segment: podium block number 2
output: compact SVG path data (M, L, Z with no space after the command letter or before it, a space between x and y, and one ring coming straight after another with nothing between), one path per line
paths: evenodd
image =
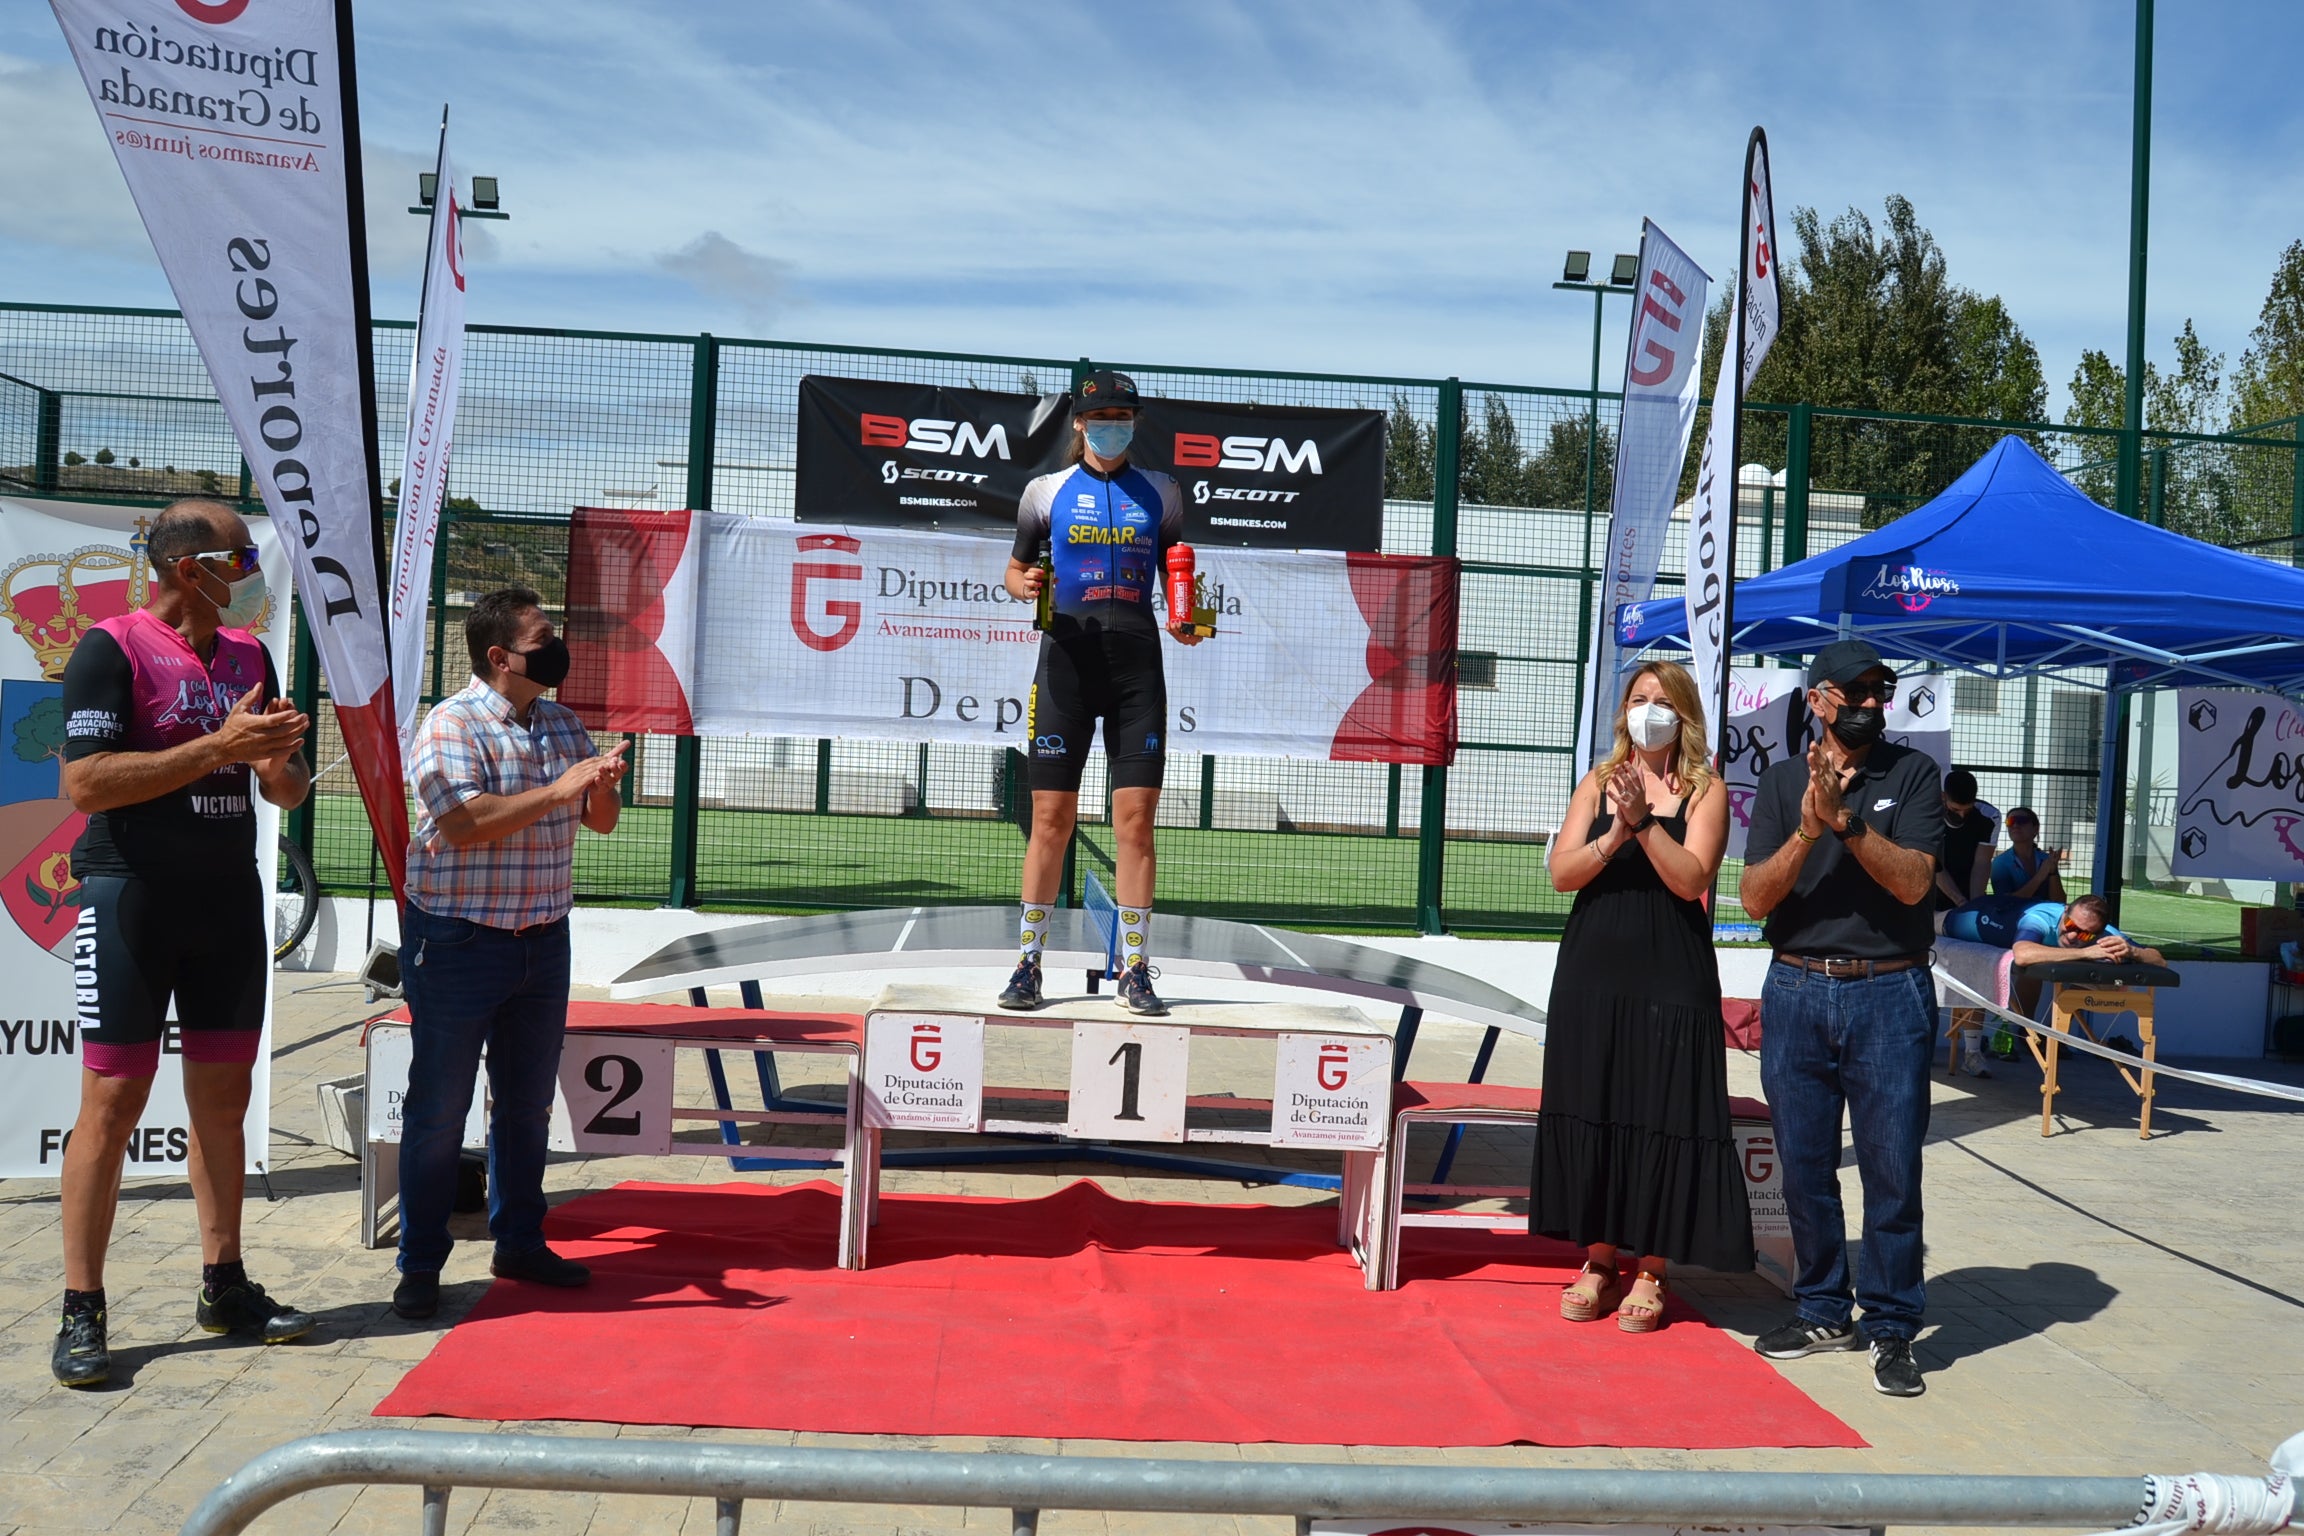
M1067 1135L1127 1140L1182 1142L1184 1133L1190 1031L1184 1028L1080 1020L1074 1024Z
M674 1048L671 1042L633 1037L592 1037L571 1033L563 1046L558 1083L566 1114L566 1133L571 1149L579 1152L670 1156Z

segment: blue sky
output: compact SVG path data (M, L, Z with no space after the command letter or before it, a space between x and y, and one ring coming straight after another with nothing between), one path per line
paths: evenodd
M1589 367L1589 301L1549 290L1567 247L1630 251L1651 215L1716 274L1731 267L1741 144L1754 121L1770 129L1780 210L1912 199L1964 285L2003 295L2040 349L2057 405L2082 347L2121 348L2125 306L2132 14L2116 0L1925 4L1158 3L675 3L671 0L362 0L358 25L377 313L413 313L422 222L405 214L444 99L453 103L459 164L501 177L512 220L472 239L472 321L768 336L873 345L1581 385ZM2280 250L2304 234L2304 8L2284 0L2162 5L2155 98L2151 336L2158 357L2186 315L2236 363ZM9 195L0 199L0 298L162 305L170 299L47 8L18 2L0 14L0 142L10 146ZM1612 305L1606 373L1621 372L1622 305Z

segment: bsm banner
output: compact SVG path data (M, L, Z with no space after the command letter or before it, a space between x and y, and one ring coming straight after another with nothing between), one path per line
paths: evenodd
M814 525L705 512L577 509L572 524L567 617L574 667L558 695L596 730L956 742L1027 749L1033 676L1040 642L1032 604L1012 599L1003 584L1009 541L968 534ZM1451 558L1201 547L1198 565L1218 632L1197 647L1163 644L1172 747L1240 755L1445 765L1455 756L1458 563Z
M2173 875L2180 878L2304 880L2304 711L2278 694L2232 690L2186 689L2178 693L2182 719Z
M74 959L81 884L72 867L71 852L88 820L65 795L61 776L65 726L62 677L77 643L93 624L144 606L150 574L143 552L153 510L5 498L0 500L0 603L13 639L0 638L0 808L0 1071L0 1178L60 1176L64 1138L73 1125L80 1094L82 1029ZM187 1168L190 1129L176 1029L169 1026L148 1104L128 1147L127 1177L181 1176ZM250 520L265 571L278 574L266 610L252 627L282 677L287 676L290 587L282 543L270 518ZM259 1050L244 1131L252 1168L269 1155L269 1003L264 1050ZM266 911L271 909L278 811L254 795Z
M1032 477L1064 468L1071 443L1072 397L809 375L799 385L794 510L800 522L1013 532L1019 499ZM1129 453L1130 463L1177 478L1185 501L1187 537L1192 544L1373 552L1382 542L1385 419L1382 411L1145 398Z
M1790 669L1737 667L1731 672L1730 715L1720 748L1730 807L1727 857L1743 858L1759 777L1771 765L1805 755L1821 733L1806 704L1804 674ZM1895 699L1888 709L1884 740L1927 753L1942 768L1949 765L1952 705L1949 681L1936 675L1921 674L1900 680Z

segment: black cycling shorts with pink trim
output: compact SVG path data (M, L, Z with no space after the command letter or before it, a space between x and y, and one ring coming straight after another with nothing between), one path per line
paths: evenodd
M83 878L73 952L82 1064L103 1077L150 1077L157 1069L172 1003L183 1058L190 1062L253 1064L260 1046L270 969L261 884L252 869L196 879L93 875Z

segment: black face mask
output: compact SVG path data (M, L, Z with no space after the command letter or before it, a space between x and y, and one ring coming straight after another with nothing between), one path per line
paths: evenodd
M509 653L520 658L523 664L522 676L544 688L552 690L564 682L571 668L571 657L565 641L557 636L531 651Z
M1877 741L1885 730L1885 711L1881 706L1870 704L1841 704L1830 727L1832 734L1850 749L1862 749Z

